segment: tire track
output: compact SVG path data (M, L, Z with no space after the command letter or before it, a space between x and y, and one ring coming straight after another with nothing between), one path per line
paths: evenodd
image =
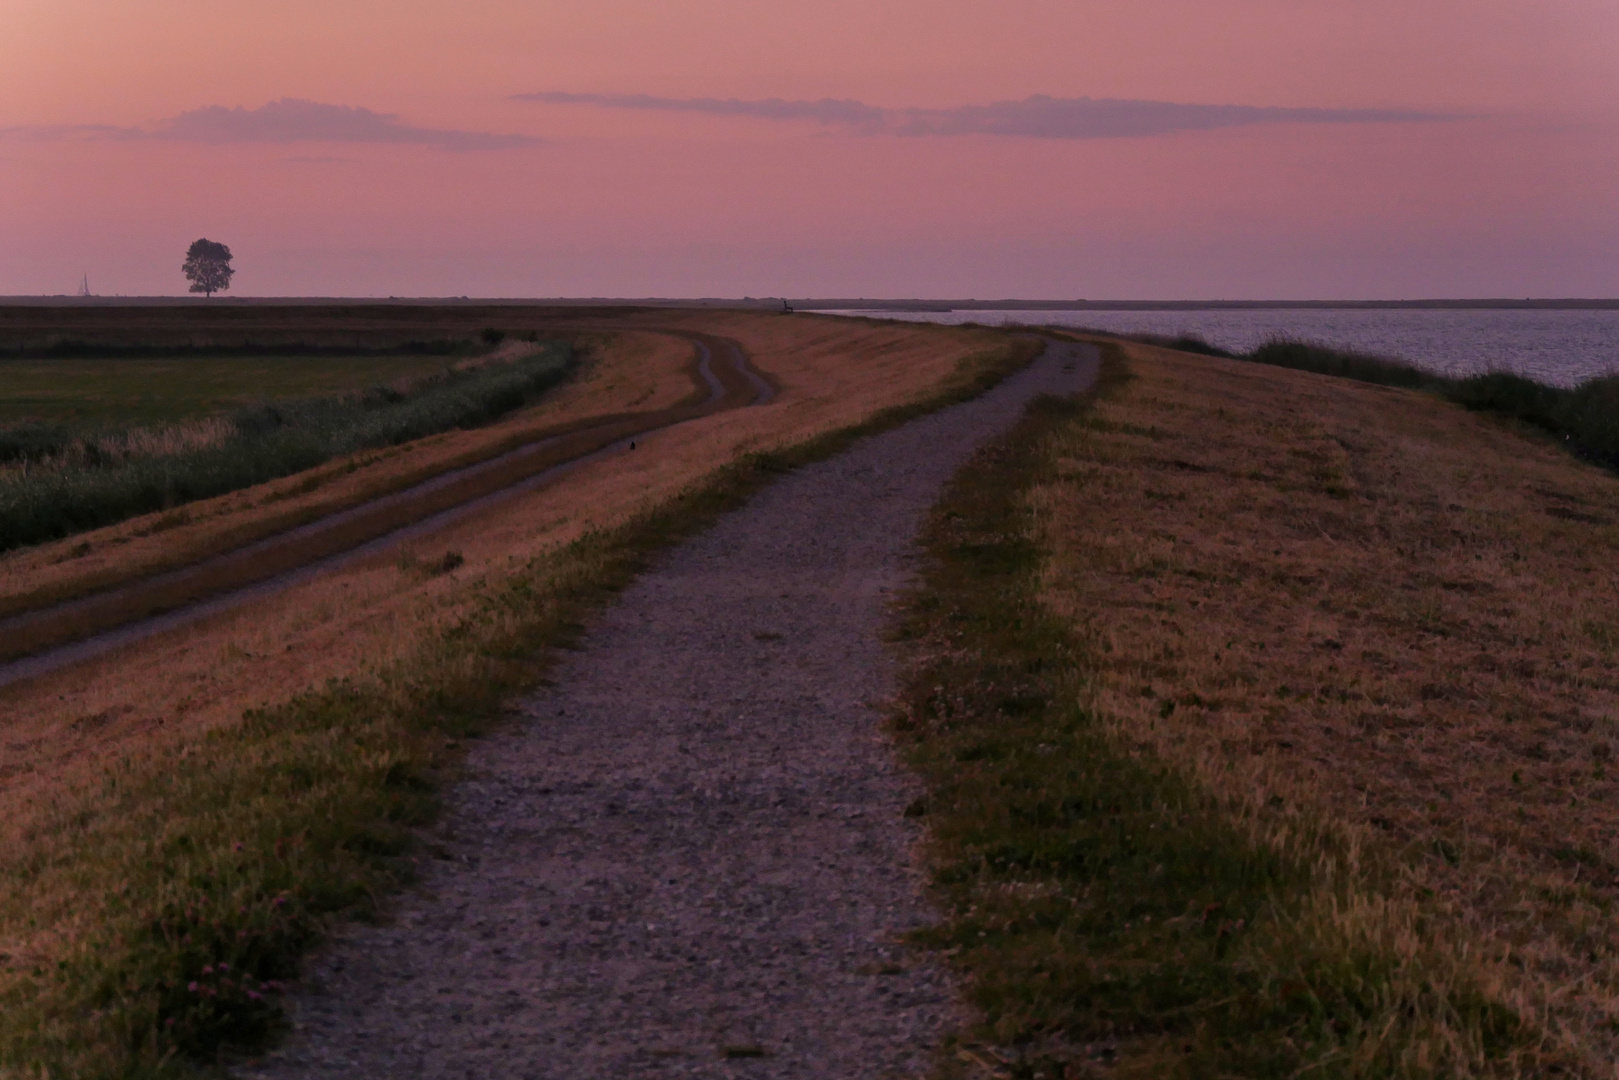
M0 619L0 654L14 657L0 664L0 687L53 672L270 595L410 539L421 537L518 495L555 482L582 465L623 449L631 439L717 412L770 402L776 390L767 378L753 368L740 344L730 339L687 331L653 330L690 340L695 347L694 384L708 393L704 401L643 413L610 414L561 425L521 446L481 462L442 473L421 483L184 567L42 609ZM574 331L607 329L600 327L567 327Z

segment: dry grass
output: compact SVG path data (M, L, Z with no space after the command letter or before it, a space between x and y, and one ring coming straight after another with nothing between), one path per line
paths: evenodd
M667 505L695 482L747 452L792 444L861 422L881 410L926 397L973 356L1006 351L1006 335L986 331L726 314L679 317L682 326L736 337L782 388L772 405L712 415L647 437L638 450L589 464L551 487L516 498L491 514L465 522L402 553L348 568L250 606L86 664L0 691L0 880L30 880L27 895L12 887L0 894L0 996L38 966L41 970L103 924L119 901L95 870L76 860L78 821L109 779L124 790L211 732L237 725L246 709L279 704L336 679L360 679L398 668L478 608L484 596L573 540L620 524L656 505ZM643 349L635 366L599 365L531 422L554 422L559 412L673 402L690 389L674 378L685 360L651 337L634 337ZM427 440L403 454L450 454L446 444L473 431ZM251 515L279 486L267 485L230 504ZM464 561L448 573L423 573L451 550ZM223 508L209 520L228 530L231 518ZM665 326L677 320L665 311L656 320Z
M93 444L103 459L116 463L133 458L171 455L219 445L237 433L236 425L226 417L206 417L157 428L135 428L95 438Z
M1609 917L1619 893L1619 783L1612 758L1619 717L1619 481L1530 436L1420 394L1132 345L1133 381L1057 444L1057 476L1030 493L1049 553L1043 600L1081 633L1097 660L1094 707L1118 742L1188 773L1264 844L1305 865L1338 866L1337 898L1300 915L1314 940L1380 941L1412 966L1423 953L1547 1032L1550 1058L1583 1061L1593 1074L1609 1075L1619 1055L1619 942Z

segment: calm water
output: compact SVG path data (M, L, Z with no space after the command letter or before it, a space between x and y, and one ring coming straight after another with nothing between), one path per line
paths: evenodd
M988 325L1006 322L1082 326L1122 333L1197 334L1213 344L1232 351L1247 351L1274 337L1293 337L1380 355L1402 358L1434 371L1453 376L1506 368L1554 385L1572 385L1594 376L1619 372L1619 310L1535 310L1241 309L1235 310L1122 311L957 311L945 313L847 312L946 323L974 321Z

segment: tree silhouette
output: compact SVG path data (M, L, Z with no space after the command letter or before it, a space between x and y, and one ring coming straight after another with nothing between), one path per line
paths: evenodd
M182 269L187 279L191 281L190 292L204 292L210 299L213 292L229 289L234 270L230 265L232 255L228 246L205 239L196 240L189 248Z

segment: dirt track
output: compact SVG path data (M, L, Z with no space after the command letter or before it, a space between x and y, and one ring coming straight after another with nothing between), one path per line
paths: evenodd
M775 394L773 385L750 365L743 349L734 341L713 335L636 327L683 337L694 345L692 400L673 408L598 416L557 426L516 449L477 464L449 471L422 483L185 567L44 609L0 619L0 658L17 657L0 663L0 687L53 671L266 595L409 538L429 532L499 500L558 479L568 471L639 436L714 412L768 402Z
M920 1074L940 1035L960 1019L946 972L899 940L929 917L912 851L917 835L901 813L915 793L879 731L879 707L893 689L892 659L879 640L890 591L903 583L910 542L943 484L976 447L1012 423L1035 394L1076 392L1095 377L1095 348L1052 343L1043 359L978 400L915 421L784 479L704 535L680 546L625 594L555 674L555 685L521 703L521 723L477 745L438 838L441 854L387 926L352 930L314 964L296 1002L297 1030L286 1049L247 1072L256 1077L888 1077Z

